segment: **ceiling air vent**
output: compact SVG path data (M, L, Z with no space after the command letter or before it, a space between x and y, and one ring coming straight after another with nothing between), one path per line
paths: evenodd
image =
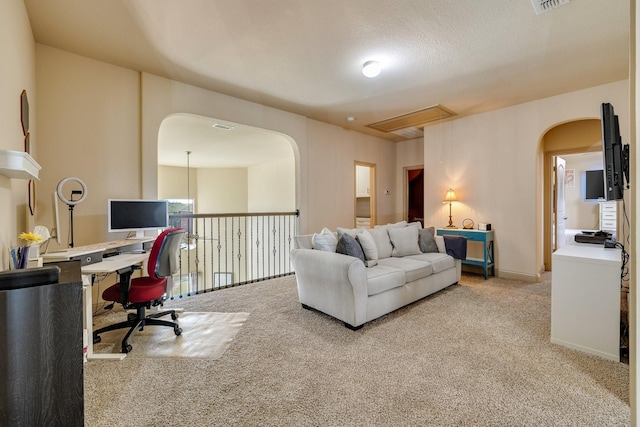
M436 105L424 109L378 122L367 125L367 127L380 131L388 133L393 133L399 136L409 139L419 137L423 135L421 128L428 123L451 117L456 114L440 105Z
M213 128L225 130L233 130L234 128L233 126L220 123L214 123L212 126Z
M571 0L531 0L535 12L539 15L552 9L568 3Z

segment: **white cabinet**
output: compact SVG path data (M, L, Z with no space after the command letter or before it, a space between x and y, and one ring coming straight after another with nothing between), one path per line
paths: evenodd
M364 166L356 165L356 197L370 197L370 167Z
M599 229L603 230L611 231L616 232L617 216L617 201L608 201L606 202L599 202Z
M619 362L620 336L620 310L621 284L620 280L621 250L617 248L605 248L601 245L579 243L564 246L552 254L551 331L551 342Z

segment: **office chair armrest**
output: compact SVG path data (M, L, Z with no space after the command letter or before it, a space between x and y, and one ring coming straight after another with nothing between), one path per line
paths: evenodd
M134 266L130 266L116 271L119 276L120 299L120 303L124 305L129 302L128 299L128 295L130 287L131 282L131 278L135 268Z

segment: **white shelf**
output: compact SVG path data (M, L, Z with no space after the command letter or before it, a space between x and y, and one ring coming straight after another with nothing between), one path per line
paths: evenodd
M10 178L25 179L34 179L38 180L39 171L41 167L29 154L25 152L5 150L0 150L0 174Z

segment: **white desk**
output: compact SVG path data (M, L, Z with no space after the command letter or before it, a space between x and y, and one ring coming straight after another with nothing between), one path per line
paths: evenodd
M552 254L551 342L599 356L612 360L619 361L620 338L621 249L606 249L601 245L576 243L562 247Z
M145 262L148 259L149 253L133 254L126 254L126 253L102 259L103 261L81 267L84 296L85 329L88 341L87 344L87 359L112 359L121 360L125 358L126 354L122 353L106 354L97 354L93 352L93 323L92 319L93 315L92 310L93 301L92 290L93 275L103 273L113 273L119 270L127 267Z

